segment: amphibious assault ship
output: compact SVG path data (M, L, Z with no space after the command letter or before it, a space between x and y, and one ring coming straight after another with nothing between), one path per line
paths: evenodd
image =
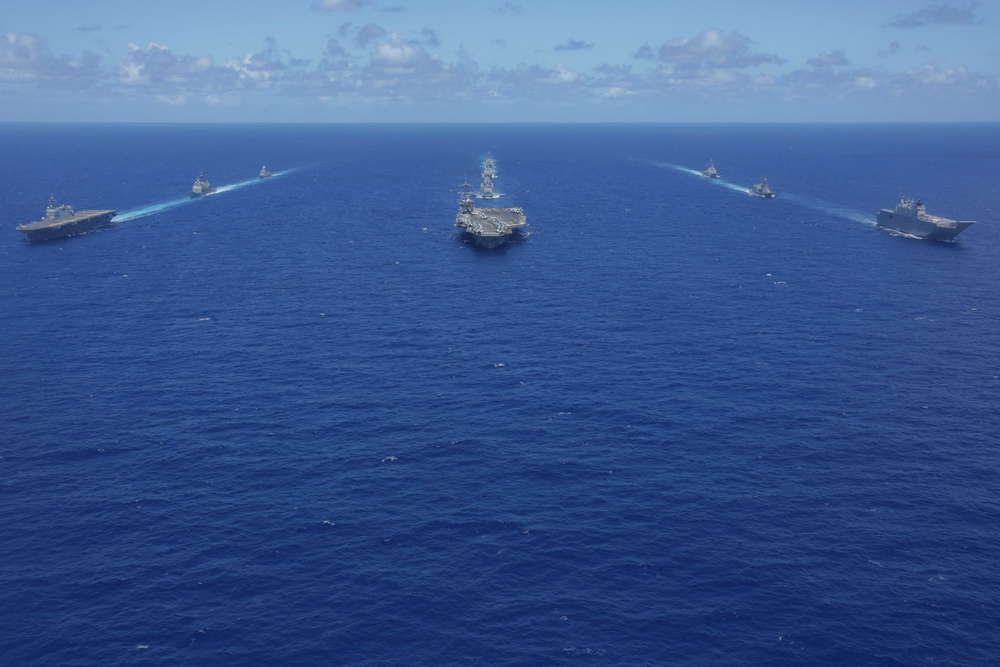
M212 187L210 183L204 179L203 171L193 184L192 189L190 193L190 197L194 198L213 193L217 191L217 188Z
M756 184L748 191L750 195L765 198L774 198L775 195L769 186L766 176L764 176L761 182Z
M951 241L965 229L975 223L971 221L960 221L927 214L922 201L907 199L901 194L899 202L894 210L882 209L877 212L877 224L881 227L891 229L910 236L923 239L942 241Z
M527 225L526 217L521 208L476 208L470 183L464 182L459 201L460 207L456 219L455 226L463 229L478 246L485 248L495 248L511 240L517 231Z
M702 175L709 178L720 178L720 175L718 174L714 160L710 160L705 170L701 172Z
M65 204L57 206L53 195L49 201L45 216L42 220L20 225L16 229L23 232L30 241L44 241L82 234L91 230L110 225L113 217L116 213L116 210L88 210L75 212L71 206Z

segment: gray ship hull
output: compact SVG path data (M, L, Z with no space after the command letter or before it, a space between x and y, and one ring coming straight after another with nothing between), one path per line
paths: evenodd
M486 236L469 232L465 234L471 237L473 241L478 247L486 249L493 249L501 246L507 243L512 237L511 233L501 236Z
M82 234L103 227L109 226L117 211L111 210L91 210L77 213L69 218L52 221L45 220L26 224L17 227L17 231L22 231L30 241L35 242L53 240Z
M940 241L953 241L958 234L974 223L970 221L958 221L941 218L934 220L928 220L908 215L902 215L888 209L880 209L877 214L877 222L878 226L896 231L906 235L922 239Z
M470 237L476 245L482 248L491 249L503 245L516 237L520 229L527 225L526 219L521 209L517 208L472 208L467 212L459 212L456 218L455 226L462 228L465 236Z

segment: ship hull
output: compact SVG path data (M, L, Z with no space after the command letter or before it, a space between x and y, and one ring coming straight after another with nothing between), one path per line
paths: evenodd
M913 217L899 215L887 209L882 209L877 214L877 222L878 226L910 236L922 239L940 241L951 241L974 222L955 221L947 225L940 225Z
M111 210L96 212L92 215L79 215L70 220L60 221L55 224L34 226L34 223L20 226L18 230L23 232L31 242L48 241L78 235L110 225L116 212Z
M472 241L479 247L485 249L492 249L497 248L509 242L513 235L509 234L497 236L488 236L476 234L470 232L466 232L466 236L471 237Z

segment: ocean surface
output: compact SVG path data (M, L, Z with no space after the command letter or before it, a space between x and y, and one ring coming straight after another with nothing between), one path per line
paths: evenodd
M0 127L0 665L980 665L1000 663L1000 125L10 125ZM475 182L488 151L497 161L499 205L523 207L531 227L523 239L495 251L478 250L453 227L461 181ZM911 239L875 227L875 210L894 206L900 193L922 198L932 214L979 221L950 244ZM14 227L40 217L51 194L77 208L115 208L118 224L83 236L32 245ZM186 195L201 170L220 192L196 201ZM766 173L777 199L747 197L746 189ZM719 182L696 175L711 158L719 165ZM262 162L276 174L258 181Z

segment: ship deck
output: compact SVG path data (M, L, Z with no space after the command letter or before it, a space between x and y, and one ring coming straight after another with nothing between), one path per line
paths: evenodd
M110 214L113 217L117 211L113 210L86 210L77 212L72 216L55 220L42 220L24 224L17 227L18 230L27 231L40 230L50 228L56 228L77 223L81 221Z

